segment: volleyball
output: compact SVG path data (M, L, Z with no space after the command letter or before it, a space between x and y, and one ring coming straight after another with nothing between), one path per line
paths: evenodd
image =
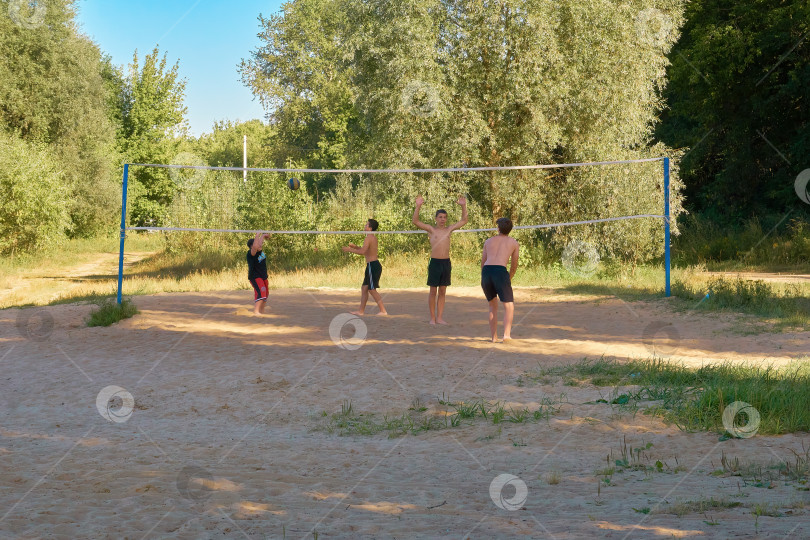
M289 178L287 182L288 185L291 190L295 190L299 189L300 185L300 181L296 178Z

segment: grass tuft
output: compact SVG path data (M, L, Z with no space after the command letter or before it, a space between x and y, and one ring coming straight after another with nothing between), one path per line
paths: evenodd
M712 498L693 501L686 501L674 504L668 507L656 510L654 513L659 514L673 514L679 517L690 514L700 514L711 510L735 508L743 505L738 501L730 501L723 499L716 499Z
M341 411L331 414L324 411L321 416L325 421L315 429L324 429L328 432L343 436L352 435L374 435L381 432L387 432L391 438L409 434L416 435L423 432L462 427L462 420L474 420L478 418L497 424L505 422L518 423L536 422L542 419L548 421L551 416L559 412L566 396L563 394L557 402L545 396L538 409L533 411L526 408L517 409L512 407L508 410L499 402L492 403L482 399L478 399L468 402L453 402L443 394L437 403L455 411L451 414L432 411L418 400L414 400L408 410L398 416L385 416L380 420L376 413L355 411L351 401L346 399L341 406ZM522 441L514 446L526 446Z
M120 306L115 299L108 298L97 302L97 309L92 311L86 325L90 327L101 326L109 326L123 319L129 318L140 312L130 299L123 299Z
M523 375L524 381L545 380L550 376L573 377L600 386L613 386L616 399L611 400L613 404L625 407L648 402L645 413L661 417L685 430L714 430L726 432L722 421L723 409L737 400L751 405L760 413L759 434L777 434L810 431L810 365L805 361L798 361L785 368L765 367L727 363L710 365L695 369L656 358L623 362L612 359L600 358L560 367L541 369L537 373ZM610 405L609 400L599 400Z

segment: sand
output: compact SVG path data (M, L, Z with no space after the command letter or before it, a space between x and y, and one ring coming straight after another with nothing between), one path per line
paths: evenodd
M673 310L668 300L626 303L614 297L569 296L542 289L518 290L513 343L492 345L487 338L486 303L476 288L450 288L446 314L450 327L427 325L427 290L383 290L390 317L369 316L339 328L335 318L357 307L358 290L272 291L267 317L252 317L249 291L171 294L135 298L141 314L108 328L86 328L87 305L0 310L0 405L0 538L651 538L810 537L810 492L796 482L762 482L719 472L722 456L764 466L789 459L810 446L808 433L720 441L717 433L686 433L655 418L593 401L609 395L610 387L564 386L560 380L534 382L525 376L541 366L563 365L586 357L647 358L653 353L697 365L725 360L784 365L808 354L809 333L740 334L740 317ZM440 397L454 401L481 399L536 410L545 398L563 404L550 419L521 423L466 420L461 426L389 438L388 433L340 435L329 418L350 403L354 414L445 418L448 407L438 403ZM637 455L646 469L603 474L621 455L622 444L645 449ZM96 407L98 394L109 385L121 388L110 409ZM685 504L711 498L732 507L689 511ZM516 478L491 497L492 481L504 473ZM128 417L126 393L133 397L134 408ZM755 516L757 505L771 515Z

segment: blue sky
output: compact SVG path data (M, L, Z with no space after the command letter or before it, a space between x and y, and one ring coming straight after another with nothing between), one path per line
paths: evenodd
M191 133L196 136L212 130L213 123L218 120L246 120L264 117L264 112L247 87L241 83L237 67L241 60L249 58L252 51L262 44L256 36L260 29L258 19L260 13L266 17L280 10L281 0L241 0L230 2L215 0L79 0L77 4L79 24L83 33L88 36L119 65L128 65L136 48L141 59L157 45L171 64L179 60L179 74L188 81L185 93L188 119Z

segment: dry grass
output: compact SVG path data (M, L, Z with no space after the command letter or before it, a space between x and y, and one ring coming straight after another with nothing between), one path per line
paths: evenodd
M72 240L45 253L0 260L0 309L9 307L99 300L117 294L118 240L112 236L93 240ZM192 243L189 250L166 251L168 237L161 235L134 234L127 238L123 295L131 296L173 292L194 292L249 289L242 250L236 246L232 252L201 252L193 249L210 244L206 241ZM613 296L628 300L654 299L663 296L663 270L659 265L631 268L604 261L593 275L585 277L572 275L559 262L548 266L533 264L528 259L523 261L514 281L515 286L540 286L581 294ZM269 256L270 287L276 289L312 287L359 288L364 264L362 257L343 253L333 246L319 251ZM810 298L810 285L770 283L758 289L753 297L766 306L781 302L791 308L775 314L756 309L753 313L787 326L803 326L809 321L802 298ZM381 258L384 267L382 286L388 288L424 287L428 253L422 252L383 254ZM682 309L738 309L746 306L722 305L714 306L715 301L694 300L703 291L716 287L717 278L705 275L700 268L673 269L673 293L682 297ZM479 261L453 258L453 285L476 286L480 278ZM42 259L59 261L59 265L42 265Z

